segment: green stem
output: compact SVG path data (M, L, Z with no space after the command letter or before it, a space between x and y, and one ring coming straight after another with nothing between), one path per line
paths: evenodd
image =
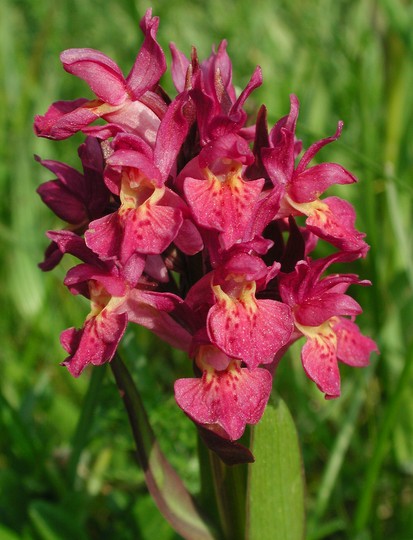
M210 459L215 491L215 498L217 502L221 524L225 540L239 540L245 538L246 487L247 469L247 465L237 465L229 466L223 463L219 457L214 452L210 451Z
M137 388L129 372L117 353L110 363L118 388L126 409L136 446L138 459L144 473L147 487L159 510L174 529L186 540L213 540L217 537L211 530L210 526L200 514L191 496L186 489L181 479L164 456L161 450L150 425L145 409Z
M200 472L200 492L198 498L201 508L208 509L208 516L216 526L220 530L220 516L215 495L215 485L210 456L210 452L200 436L198 434L198 457Z
M88 388L82 405L80 414L72 441L71 450L67 471L68 485L73 488L75 481L77 469L81 454L88 440L94 413L99 400L103 380L106 370L104 366L93 368L91 375Z
M413 369L413 340L407 351L405 365L400 375L395 389L385 411L384 416L374 449L373 455L368 464L364 484L355 514L354 525L354 532L359 533L365 528L368 522L372 505L373 498L376 490L377 483L382 465L385 458L392 429L395 423L404 392L409 386Z

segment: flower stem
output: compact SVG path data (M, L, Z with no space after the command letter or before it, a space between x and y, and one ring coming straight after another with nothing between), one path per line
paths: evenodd
M223 533L225 540L239 540L245 538L246 481L247 477L247 467L245 464L229 466L223 463L219 457L214 452L210 451L210 462L214 481L215 495Z
M185 487L181 479L165 457L160 448L150 424L142 401L137 388L129 372L117 353L111 361L111 366L115 379L126 409L136 446L138 460L144 473L147 487L159 510L174 529L186 540L213 540L217 537L211 530L210 526L200 514L191 496Z

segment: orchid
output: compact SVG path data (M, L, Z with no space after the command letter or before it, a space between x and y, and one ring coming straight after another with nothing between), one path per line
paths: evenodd
M297 96L290 96L290 112L268 129L266 109L262 107L254 124L249 124L244 102L263 81L258 67L238 97L232 82L232 68L225 40L201 63L194 48L190 60L172 44L172 76L178 94L170 98L159 84L167 64L156 37L159 22L149 9L140 23L145 41L127 78L115 63L101 52L90 49L72 49L61 54L64 69L87 82L97 99L54 103L44 115L35 117L36 135L61 140L81 130L87 137L79 152L84 174L60 162L37 159L57 177L37 189L42 199L65 224L63 230L47 232L52 243L40 268L47 270L55 267L66 252L81 260L66 275L65 284L73 295L81 294L90 300L90 310L81 329L68 328L61 334L61 343L69 356L62 363L76 377L88 366L114 362L123 336L132 324L144 326L170 345L186 352L195 372L191 378L178 373L174 388L176 403L195 424L206 444L226 462L252 461L249 451L236 443L248 426L258 424L269 401L278 364L292 343L304 337L301 357L305 373L329 399L340 396L339 361L355 367L367 366L371 353L379 351L373 339L362 335L354 321L363 309L347 292L350 285L371 285L354 274L327 274L332 263L347 263L366 256L369 247L355 225L355 212L349 203L335 196L320 198L330 186L356 183L356 178L338 163L310 164L320 149L339 138L344 124L340 121L334 135L314 143L301 155L302 143L295 137L299 106ZM334 253L326 258L317 258L316 246L319 241L329 244ZM108 123L90 126L99 117Z
M369 285L369 281L360 281L356 275L336 275L320 278L321 273L331 264L341 258L335 255L324 260L312 261L300 261L297 265L295 271L280 278L280 293L283 300L290 305L294 314L294 322L296 330L307 339L302 351L302 361L305 372L329 398L339 397L340 393L340 378L337 362L339 360L350 365L359 367L368 365L371 352L379 352L373 340L362 335L354 321L355 317L362 312L360 305L345 292L351 284Z
M143 134L149 143L153 143L160 120L166 109L166 105L156 92L159 80L166 68L164 54L156 40L156 36L159 20L148 11L140 25L146 38L131 70L126 78L114 61L101 52L91 49L70 49L63 52L60 57L64 68L67 72L84 79L95 94L96 99L79 98L72 101L59 101L51 105L46 114L35 118L35 131L38 136L60 140L69 137L78 131L89 133L99 138L104 138L119 131L138 133ZM102 118L109 123L105 126L88 128L97 118Z

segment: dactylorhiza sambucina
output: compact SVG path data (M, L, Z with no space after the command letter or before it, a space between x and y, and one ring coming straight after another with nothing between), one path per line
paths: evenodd
M334 135L314 143L304 154L295 134L299 108L298 98L290 96L290 111L269 130L264 105L259 111L254 125L248 125L244 104L253 90L263 81L258 67L238 98L232 83L232 66L223 41L207 60L200 62L194 49L190 60L171 43L172 63L171 72L177 95L171 99L158 83L167 68L164 54L156 39L159 20L148 10L140 24L145 40L126 79L117 65L103 53L90 49L69 49L60 56L65 70L85 80L96 97L53 103L44 116L35 117L35 134L60 141L80 131L87 136L79 151L83 173L59 162L37 159L57 177L37 189L43 201L66 223L63 229L46 233L51 241L40 267L50 271L67 252L81 260L67 275L64 282L71 292L90 298L91 308L82 329L67 328L60 337L68 356L63 363L75 377L89 364L100 365L112 359L129 322L145 326L168 343L187 352L194 365L194 377L175 381L176 402L197 425L230 442L241 438L247 424L258 423L270 395L276 366L292 342L305 337L301 353L304 370L328 399L340 396L339 361L352 366L367 366L371 352L378 350L373 340L362 335L354 321L362 307L346 293L351 284L369 285L353 274L326 274L332 265L365 257L368 250L363 234L355 229L355 212L349 203L335 196L320 198L330 185L355 183L356 177L336 163L309 164L319 149L340 137L341 121ZM332 245L331 256L316 259L312 255L318 240Z

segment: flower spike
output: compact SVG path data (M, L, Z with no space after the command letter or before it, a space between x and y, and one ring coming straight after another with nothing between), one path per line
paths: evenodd
M159 21L148 8L140 23L144 41L127 76L107 54L90 48L72 48L60 54L65 71L87 82L93 97L54 102L43 116L36 116L34 126L37 136L60 140L82 131L87 137L79 150L82 172L60 162L35 158L56 177L37 189L44 203L63 221L62 229L46 233L50 241L41 268L50 271L67 252L80 260L68 271L64 283L72 294L87 297L91 306L81 329L69 328L61 333L61 342L68 355L63 363L76 378L88 366L111 362L123 336L134 325L144 326L169 345L186 352L195 371L192 377L177 376L174 387L176 403L196 425L205 443L227 463L250 462L254 457L237 442L248 424L258 423L269 399L278 363L293 342L303 338L301 357L304 372L329 399L340 396L339 361L358 368L369 364L371 352L379 352L375 342L361 333L355 321L363 308L347 293L350 285L370 285L353 273L332 273L333 263L347 264L367 254L365 235L357 230L355 210L347 201L325 193L331 186L354 184L358 179L338 163L311 163L321 149L340 138L344 123L340 121L334 134L315 142L302 153L302 143L297 137L299 99L292 93L289 112L269 128L264 104L255 119L248 120L247 102L252 92L263 83L261 68L257 66L245 88L237 92L225 39L203 61L194 47L189 58L171 43L172 64L171 71L176 93L169 97L159 82L166 69L165 56L157 40ZM318 244L327 244L329 257L317 258Z

